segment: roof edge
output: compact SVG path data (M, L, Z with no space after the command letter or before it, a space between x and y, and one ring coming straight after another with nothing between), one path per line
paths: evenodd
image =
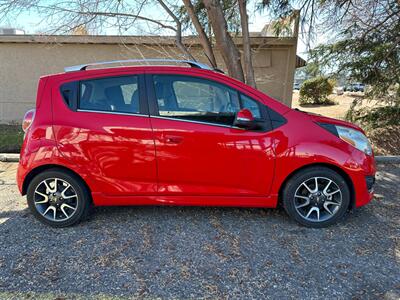
M175 46L175 36L123 36L101 35L0 35L0 43L23 43L46 44L124 44L129 45L138 44L161 45L168 45ZM255 46L280 45L295 45L297 39L294 37L250 37L251 44ZM183 43L190 46L200 46L199 39L195 36L187 36L183 38ZM233 40L239 46L243 44L243 41L241 37L234 37Z

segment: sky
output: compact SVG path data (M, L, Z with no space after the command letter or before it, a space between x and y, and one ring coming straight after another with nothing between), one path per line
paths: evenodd
M43 32L46 25L41 22L42 20L40 16L36 13L24 12L15 17L5 20L0 23L0 27L13 27L24 30L26 34L34 34L39 32ZM261 13L255 10L255 2L250 2L248 6L249 18L249 28L251 32L259 32L263 29L265 25L269 23L272 19L265 13ZM297 53L304 58L306 58L307 47L305 42L300 35L298 43ZM143 28L143 24L141 25L138 24L137 30L129 33L132 34L148 34L152 31L151 26L146 24L146 28ZM157 19L161 19L164 17L158 16L161 11L150 8L148 12L144 11L143 15L147 17L151 16ZM327 39L322 34L317 36L317 39L311 43L311 47L320 44ZM118 33L117 28L108 28L103 30L102 34L117 35ZM164 33L171 35L173 31Z

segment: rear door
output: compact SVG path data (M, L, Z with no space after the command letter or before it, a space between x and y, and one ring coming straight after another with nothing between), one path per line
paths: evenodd
M155 194L157 190L157 182L154 140L148 113L148 107L144 92L144 75L131 73L131 74L100 76L62 83L53 90L53 98L54 129L60 152L72 161L86 170L95 183L96 191L109 195L138 195Z
M268 196L274 172L274 159L272 139L269 135L271 125L264 107L254 99L222 83L194 76L163 74L151 74L146 77L151 114L151 122L154 132L158 166L158 190L161 195L228 196ZM258 130L246 130L232 127L236 112L244 107L251 109L259 124Z

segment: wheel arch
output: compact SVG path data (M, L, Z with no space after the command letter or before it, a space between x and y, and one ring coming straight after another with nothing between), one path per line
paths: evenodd
M92 199L91 194L91 190L87 183L80 174L69 168L61 165L55 164L44 164L46 165L41 165L33 169L25 176L22 187L22 195L26 195L28 187L33 178L37 175L47 170L53 169L58 170L64 171L78 177L88 190L90 195L90 199Z
M300 172L306 169L314 167L325 167L330 169L336 172L344 178L349 188L350 194L350 200L349 209L353 209L355 206L355 190L353 182L350 177L344 170L337 166L332 164L326 163L311 163L313 164L308 164L300 167L294 170L287 176L286 177L282 183L279 189L278 199L278 203L280 204L282 203L283 191L288 181L294 176Z

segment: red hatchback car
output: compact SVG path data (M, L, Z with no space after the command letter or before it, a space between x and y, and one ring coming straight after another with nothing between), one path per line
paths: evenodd
M85 70L88 66L106 64L98 63L66 68L66 73L40 77L35 109L26 113L23 124L26 134L22 148L17 177L20 192L26 196L32 213L41 221L51 226L62 227L74 224L86 217L92 206L123 205L179 205L257 207L275 207L280 203L292 218L305 226L320 227L332 224L344 216L349 209L365 205L372 199L375 170L374 156L370 145L362 130L353 124L291 109L259 91L196 62L186 61L165 61L176 64L186 63L191 66L132 66ZM149 60L160 64L160 59Z

